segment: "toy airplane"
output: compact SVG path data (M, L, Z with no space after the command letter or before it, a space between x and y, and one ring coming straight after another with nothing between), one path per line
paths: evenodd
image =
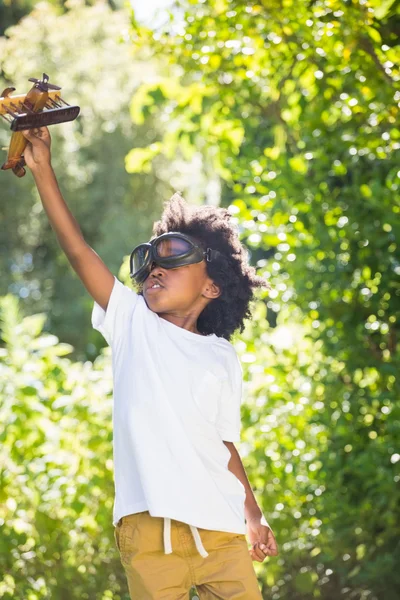
M7 160L1 168L2 170L11 169L17 177L23 177L25 174L23 153L27 144L27 140L20 131L74 120L80 112L80 106L71 106L63 100L58 92L61 88L49 83L49 77L43 72L43 79L28 78L34 84L27 94L10 96L15 88L9 87L4 90L0 97L0 116L11 124L12 133Z

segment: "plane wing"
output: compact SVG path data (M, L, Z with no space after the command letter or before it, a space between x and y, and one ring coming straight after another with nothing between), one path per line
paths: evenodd
M19 112L26 112L23 106L22 106L27 94L22 94L20 95L9 95L5 97L0 97L0 115L5 114L3 115L9 114L6 108L15 113ZM59 90L49 90L48 95L49 99L55 102L61 103L61 96Z

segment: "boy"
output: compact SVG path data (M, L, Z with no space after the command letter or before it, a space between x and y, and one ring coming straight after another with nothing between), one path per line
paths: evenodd
M63 200L51 165L50 136L47 128L23 132L28 142L24 158L33 175L49 220L68 259L94 300L92 323L112 348L114 391L113 421L114 439L115 499L113 519L116 543L126 575L132 600L187 600L190 588L195 585L201 599L259 600L261 596L251 560L263 561L267 555L277 555L276 541L255 499L234 443L240 441L240 413L242 372L238 358L229 338L237 328L243 329L243 319L250 316L249 305L254 289L266 284L249 265L227 210L210 206L191 207L176 193L165 208L161 220L153 225L153 239L134 248L130 258L131 276L138 285L138 293L122 284L86 243L77 223ZM245 532L252 546L249 552Z

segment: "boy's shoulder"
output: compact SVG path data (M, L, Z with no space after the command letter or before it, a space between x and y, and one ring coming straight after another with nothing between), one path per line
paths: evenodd
M232 360L239 360L237 352L233 344L229 341L224 338L220 337L216 337L215 343L218 347L218 350Z

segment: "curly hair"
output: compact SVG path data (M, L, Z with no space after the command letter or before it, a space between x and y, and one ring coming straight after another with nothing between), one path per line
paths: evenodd
M232 221L231 215L227 209L208 205L197 206L189 205L179 193L175 193L168 201L164 202L164 209L160 220L153 223L153 233L154 237L170 231L177 231L192 236L204 250L209 247L221 253L217 259L206 263L207 274L221 290L220 296L209 303L200 314L197 321L197 327L200 333L204 335L214 334L229 341L231 337L239 327L241 333L244 328L244 320L251 317L251 310L250 305L254 299L254 289L263 287L270 288L269 283L257 274L255 268L248 264L246 251L240 242L237 228ZM143 283L139 288L138 294L143 295Z

